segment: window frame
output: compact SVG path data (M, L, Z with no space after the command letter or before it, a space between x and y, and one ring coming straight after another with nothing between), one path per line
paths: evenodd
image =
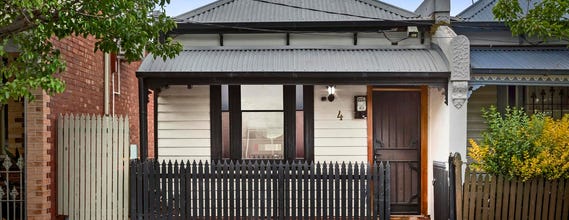
M228 91L229 95L228 99L229 105L229 152L231 160L242 160L242 112L264 112L262 111L241 110L241 85L228 85ZM283 97L284 131L284 151L283 160L296 160L296 114L297 110L296 95L296 85L283 85ZM222 160L222 140L222 98L221 85L210 85L210 118L211 160ZM310 85L303 85L303 111L304 118L303 122L304 140L304 160L310 161L314 161L314 86Z

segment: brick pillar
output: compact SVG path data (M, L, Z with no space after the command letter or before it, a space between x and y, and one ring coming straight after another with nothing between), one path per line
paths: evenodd
M26 110L26 130L25 135L27 139L26 150L26 168L25 172L26 178L26 212L28 220L51 219L53 213L52 206L52 193L51 188L53 183L52 176L52 154L51 133L49 130L51 127L51 122L48 117L50 113L50 109L48 105L50 98L45 92L39 90L33 93L36 97L34 101L27 103Z

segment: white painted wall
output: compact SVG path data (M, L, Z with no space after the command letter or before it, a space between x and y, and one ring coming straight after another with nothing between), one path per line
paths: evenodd
M366 95L367 86L363 85L342 85L336 86L336 98L333 102L325 101L321 101L321 97L327 97L327 93L326 86L320 85L316 85L314 93L314 115L315 119L314 124L315 128L314 132L314 136L315 148L314 146L315 161L349 161L358 162L367 161L367 123L366 119L354 119L354 96L359 95ZM337 119L338 110L344 115L343 120Z
M158 98L158 154L158 160L210 160L210 139L209 86L193 86L190 90L185 86L172 86L161 91Z
M286 46L286 34L282 33L278 33L276 34L223 34L223 40L224 46Z
M192 47L213 46L220 46L219 43L219 35L217 34L187 34L183 35L173 36L174 41L178 42L184 46L185 47Z
M353 33L338 33L291 33L289 41L291 46L302 47L339 46L354 46L354 37ZM359 32L357 35L357 46L363 46L396 48L400 46L414 46L421 45L421 41L420 37L416 38L407 38L407 32L386 32L385 34L377 32ZM223 34L223 44L227 47L245 47L249 46L258 47L267 46L269 47L286 46L286 33L259 33L257 34ZM220 46L220 39L218 34L185 34L181 35L173 36L174 40L181 43L185 47L215 47ZM430 37L426 34L423 45L430 45ZM398 41L398 45L392 45L392 42Z
M430 183L433 178L433 161L447 161L449 154L448 136L450 127L448 117L448 107L444 102L445 100L444 89L440 88L429 88L428 93L428 147L428 213L433 214L434 212L434 199L433 185Z

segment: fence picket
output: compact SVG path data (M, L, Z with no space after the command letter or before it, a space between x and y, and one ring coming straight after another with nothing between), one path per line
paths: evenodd
M261 219L265 219L266 217L265 206L266 208L266 202L265 198L266 190L265 186L266 180L266 167L264 161L261 161L261 163L259 169L259 178L260 190L259 188L260 194L260 199L259 197L260 204L259 211L260 211L259 215Z
M564 198L563 206L563 210L562 212L563 214L561 219L569 219L569 180L566 179L565 182L565 191L563 196Z
M515 219L521 219L522 211L523 193L523 183L521 179L515 179L515 181L514 181L517 185L516 199L515 206L514 211L515 209Z
M204 215L204 219L209 220L210 220L210 216L211 204L210 197L211 191L214 189L210 188L210 173L211 175L210 165L208 161L206 161L204 167L204 188L205 196L204 198L205 202L204 211L205 211Z
M553 220L555 215L555 209L556 205L555 204L557 197L558 189L557 191L558 186L558 182L556 179L555 181L551 181L550 199L549 203L548 218L548 219ZM548 210L543 210L546 211Z
M63 153L64 155L63 140L63 118L61 114L60 114L57 120L57 125L58 135L57 139L58 143L57 156L57 173L60 175L57 175L57 181L58 183L62 183L64 180L63 170L64 168L63 164L64 162ZM64 200L63 193L58 193L57 198L58 199L57 203L58 213L64 213ZM58 184L58 189L57 187L58 192L63 192L64 188L62 184Z
M96 205L97 199L96 188L97 176L96 178L97 166L97 155L96 153L98 148L97 141L98 143L97 134L98 129L100 129L97 123L97 116L93 115L90 118L90 124L91 126L89 131L90 141L91 142L89 151L89 155L88 157L92 159L88 162L90 171L89 174L89 178L90 186L89 190L90 196L89 201L90 199L90 209L91 213L90 218L91 220L97 219L96 211L97 213ZM125 201L122 202L125 213L128 213L128 205L124 205L125 203L128 204L128 198L124 198ZM128 161L126 161L125 167L129 167ZM128 181L124 181L123 184L129 184ZM128 179L128 171L126 174Z
M555 215L554 219L562 219L561 213L562 215L562 210L563 196L566 190L567 190L567 186L564 180L558 180L558 191L556 195L557 195L557 201L555 202L556 206L555 210Z
M530 207L528 207L529 203L529 197L531 193L531 181L525 181L523 185L523 189L522 191L523 195L522 200L523 198L521 210L522 208L522 215L521 213L522 220L527 220L529 217L529 213Z
M129 205L128 200L128 196L130 184L130 182L126 180L128 180L128 176L130 172L129 164L128 162L130 158L130 152L129 145L130 141L129 118L125 116L124 121L123 137L123 149L122 147L123 154L123 158L125 169L124 167L123 183L124 181L123 199L124 197L123 204L123 208L124 206L126 211L127 210ZM123 212L122 220L127 220L128 218L128 212Z
M541 219L545 220L548 219L549 198L550 197L551 187L551 182L549 181L545 181L545 185L543 193L543 198L542 215Z
M80 115L75 115L74 128L74 135L73 133L74 139L74 161L73 166L75 167L74 170L75 175L73 180L74 188L73 192L74 202L73 206L75 211L73 217L75 219L80 219L81 208L80 207L81 202L80 199L80 177L82 173L80 169L81 153L81 144L80 140L81 134L80 136L81 124Z
M341 210L341 218L345 220L347 210L346 205L347 200L346 197L348 191L347 190L346 170L346 166L345 162L342 162L341 166L340 177L341 182L340 183L340 193L339 198L341 198L340 208Z
M320 201L322 202L320 207L322 208L322 215L324 218L325 220L328 216L328 213L329 209L324 208L327 207L331 207L331 203L329 206L327 197L328 193L328 184L329 180L328 169L328 165L325 161L322 165L322 190L320 190L322 193L322 198Z
M317 162L316 167L315 174L316 178L316 185L315 183L316 190L313 191L316 191L316 216L323 216L322 209L322 202L326 199L323 199L322 194L323 196L322 190L323 192L322 184L322 180L323 178L322 173L321 166L320 162Z

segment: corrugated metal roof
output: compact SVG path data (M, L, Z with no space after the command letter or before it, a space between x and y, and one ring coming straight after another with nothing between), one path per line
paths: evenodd
M419 19L419 15L409 11L381 2L374 0L220 0L213 3L189 12L183 14L176 17L177 21L182 23L191 22L214 23L264 22L304 22L327 21L351 21L362 20L366 21L379 19L394 20L402 20Z
M540 72L547 73L548 71L563 72L569 73L569 49L565 48L471 48L471 67L473 72L482 73L513 73L534 72L538 73Z
M450 72L445 59L436 50L430 49L289 49L285 48L269 49L231 49L220 48L216 49L188 49L182 52L176 57L165 61L159 58L155 60L152 55L146 57L137 72L165 73L174 72L196 72L200 73L207 72L356 72L360 73L371 72L412 72L419 73L442 72Z
M498 1L496 0L478 0L478 1L463 11L456 15L456 18L462 19L463 21L478 22L485 22L496 21L493 14L492 10ZM525 0L519 0L520 6L524 12L528 12L528 8L533 8L534 4L543 1L541 0Z

